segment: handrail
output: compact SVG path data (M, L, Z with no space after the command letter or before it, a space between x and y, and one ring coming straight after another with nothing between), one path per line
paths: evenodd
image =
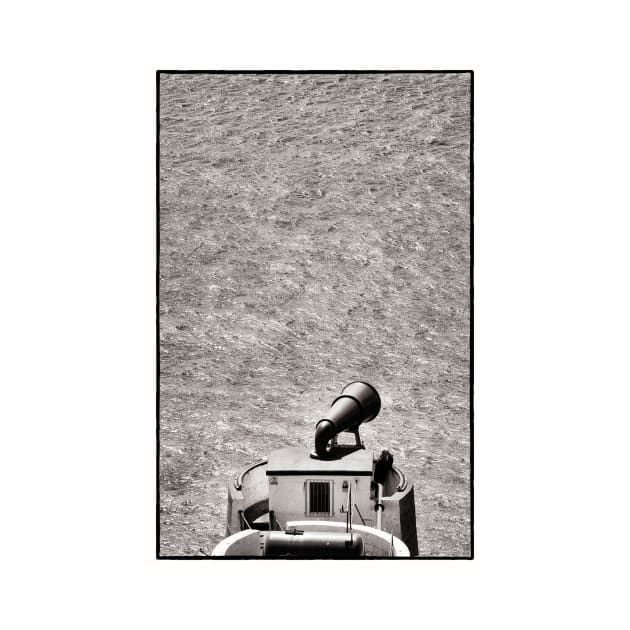
M407 485L407 481L405 476L403 472L397 467L398 466L392 465L392 469L399 475L400 482L397 487L397 491L403 491L406 489Z
M376 529L381 530L382 528L382 513L384 509L384 505L382 501L383 487L382 483L377 483L377 492L375 508L376 512Z
M361 519L363 525L365 526L366 524L365 520L362 515L357 505L355 504L354 503L354 507Z
M247 526L247 529L252 529L251 525L250 524L244 514L244 510L239 510L239 517L241 520L241 530L245 529L242 527L243 523Z
M268 460L265 459L255 463L244 470L240 474L235 477L234 482L234 488L239 491L242 489L243 481L244 476L257 467L268 464Z
M275 512L272 510L269 511L270 526L270 530L274 530L274 525L278 527L276 531L282 531L283 528L278 520L275 515Z

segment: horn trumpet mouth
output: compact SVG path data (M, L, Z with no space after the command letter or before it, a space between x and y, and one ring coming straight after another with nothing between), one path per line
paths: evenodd
M380 396L374 387L367 383L360 381L356 381L345 386L340 394L333 402L329 412L316 424L315 441L315 452L319 458L330 458L335 456L335 451L342 447L336 446L336 436L343 431L355 433L357 444L351 450L362 447L358 433L358 428L362 423L372 421L380 412L381 404Z

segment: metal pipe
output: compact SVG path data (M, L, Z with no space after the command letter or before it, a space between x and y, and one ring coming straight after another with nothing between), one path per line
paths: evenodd
M263 555L269 557L318 558L333 558L342 557L350 558L363 556L364 550L364 542L362 536L356 533L316 532L294 531L290 530L281 532L270 532L265 534Z
M397 486L396 490L399 491L403 491L406 489L407 485L407 481L405 476L402 470L396 466L392 464L392 469L398 474L399 478L399 483Z
M384 505L382 501L383 488L383 484L377 483L377 494L375 510L376 510L376 529L382 530L382 512L384 509Z
M252 529L250 524L249 523L246 518L243 510L239 510L238 513L239 517L241 521L241 530L248 529ZM247 526L243 528L243 524Z
M257 467L262 466L268 464L266 459L255 463L244 470L234 479L234 488L239 491L242 489L243 481L244 476Z
M366 524L365 520L362 515L357 505L355 503L354 507L358 514L361 520L363 525L365 526Z

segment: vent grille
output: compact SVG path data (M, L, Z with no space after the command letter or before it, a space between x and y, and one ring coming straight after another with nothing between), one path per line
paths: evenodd
M311 516L331 516L332 481L308 481L307 513Z

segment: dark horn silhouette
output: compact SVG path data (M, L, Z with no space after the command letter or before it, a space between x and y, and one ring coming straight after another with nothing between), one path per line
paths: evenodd
M315 445L315 452L319 458L326 459L333 458L342 450L348 450L336 445L336 436L343 431L355 434L356 444L351 450L355 450L362 447L357 428L364 422L369 422L377 416L381 407L381 403L379 395L375 388L367 383L358 381L346 385L339 396L335 399L328 413L316 424Z

